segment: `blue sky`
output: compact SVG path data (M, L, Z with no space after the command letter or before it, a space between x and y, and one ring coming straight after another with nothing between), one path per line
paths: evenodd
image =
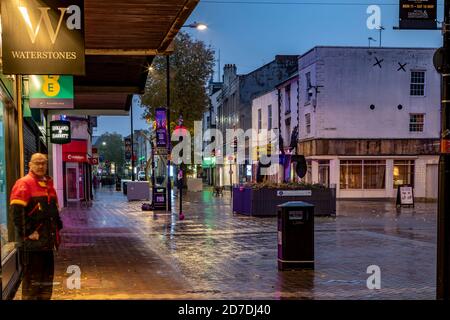
M366 22L369 16L366 12L368 5L379 5L381 9L381 23L386 29L382 34L382 47L440 47L442 43L441 31L415 30L393 30L393 26L398 26L398 0L369 1L365 0L250 0L244 2L268 2L276 4L245 4L240 0L205 0L200 2L186 23L205 22L209 28L204 31L185 28L192 36L212 46L216 51L220 50L220 60L221 68L228 63L237 64L237 72L241 74L248 73L270 61L278 54L301 54L318 45L360 46L368 46L368 36L377 39L371 46L378 46L379 30L368 30ZM98 122L99 126L95 134L97 135L107 131L115 131L125 135L130 133L129 118L123 117L100 117ZM134 125L135 129L147 128L147 124L139 118L142 113L136 104L135 109ZM442 21L443 11L443 0L438 0L438 21ZM337 3L345 3L354 5L330 5ZM214 80L217 80L217 68ZM315 4L298 4L300 3L317 3Z

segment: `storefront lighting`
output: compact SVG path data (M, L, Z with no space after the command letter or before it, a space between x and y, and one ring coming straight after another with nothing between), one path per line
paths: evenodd
M34 75L31 75L30 77L36 89L40 89L41 87L41 83L38 76Z
M393 171L393 175L395 176L399 176L399 167L395 166Z
M21 13L27 25L32 29L33 29L30 18L28 14L27 8L22 6L19 6L19 10Z

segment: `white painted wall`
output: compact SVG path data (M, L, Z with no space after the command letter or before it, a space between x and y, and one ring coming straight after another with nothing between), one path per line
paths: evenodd
M312 135L306 135L305 126L301 126L300 139L315 138L439 138L440 96L440 77L433 67L432 59L435 49L382 48L332 47L316 47L300 58L299 63L300 89L300 116L303 120L306 113L311 113ZM425 70L425 97L410 96L410 84L411 70ZM316 99L316 109L312 104L306 104L306 83L305 76L306 72L311 72L311 79L312 85L322 85ZM409 133L409 113L425 113L425 120L424 133ZM407 63L405 72L399 69L399 62L403 64ZM381 61L382 68L375 66L376 58ZM369 108L370 104L376 105L374 111ZM401 111L396 107L400 104L404 107Z
M281 99L281 110L280 114L281 126L281 131L285 147L288 147L290 144L291 135L294 128L298 123L298 119L300 115L298 113L299 107L298 109L299 102L298 95L298 91L299 85L297 76L296 78L291 79L279 87L280 91ZM286 101L287 97L286 88L290 84L290 93L291 109L290 113L286 113L287 110L286 105ZM286 120L290 118L290 124L289 131L286 125Z
M272 107L272 129L278 128L278 102L277 91L276 89L252 100L252 127L257 133L258 127L258 110L261 109L262 123L261 127L262 131L257 134L252 136L252 146L257 146L259 141L259 145L268 140L265 133L268 129L268 106L271 105ZM254 151L252 149L251 156L251 161L258 161L255 157Z

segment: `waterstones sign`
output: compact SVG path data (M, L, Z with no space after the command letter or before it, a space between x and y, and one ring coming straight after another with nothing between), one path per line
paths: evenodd
M25 74L46 75L50 74L69 75L85 75L84 19L84 5L83 0L69 0L65 1L49 0L1 0L1 7L3 70L3 74Z

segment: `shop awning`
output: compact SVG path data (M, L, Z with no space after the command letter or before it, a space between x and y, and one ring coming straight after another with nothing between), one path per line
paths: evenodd
M130 95L143 92L147 76L148 68L155 56L168 54L171 50L172 41L200 0L108 0L85 0L85 36L86 58L86 75L74 77L75 95L75 110L90 114L106 114L121 111L128 111L131 103Z

